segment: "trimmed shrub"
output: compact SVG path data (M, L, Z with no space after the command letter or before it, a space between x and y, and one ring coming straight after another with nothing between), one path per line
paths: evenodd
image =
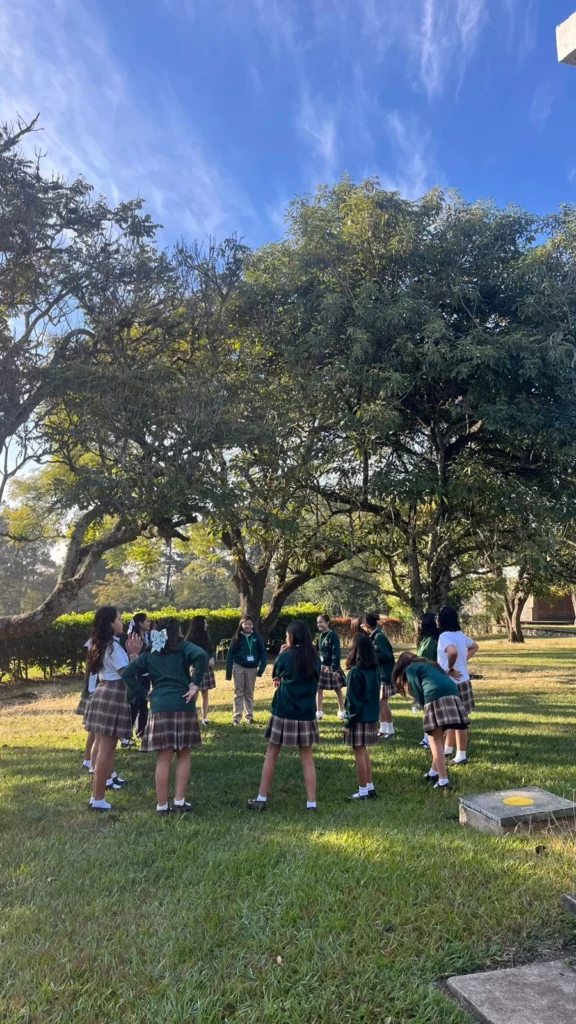
M8 675L13 678L27 678L30 672L39 668L46 679L56 675L76 675L83 672L86 654L84 646L91 632L94 613L64 615L58 618L47 628L30 636L17 639L0 641L0 679ZM217 610L200 609L178 611L172 608L165 608L149 615L152 621L171 616L179 620L185 634L193 615L204 615L208 621L211 637L215 646L231 639L240 621L239 609L226 608ZM284 640L286 628L290 621L297 618L305 620L314 636L316 632L316 618L321 610L310 604L284 608L269 639L269 648L272 653L276 652ZM128 614L125 618L126 630L132 616Z

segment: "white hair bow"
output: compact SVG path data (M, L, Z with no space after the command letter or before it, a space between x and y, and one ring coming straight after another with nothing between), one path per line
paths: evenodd
M151 652L158 652L163 649L167 641L167 630L165 629L160 631L152 630L150 635L151 643Z
M130 621L129 625L128 630L129 633L133 632L135 628L135 621L133 617Z

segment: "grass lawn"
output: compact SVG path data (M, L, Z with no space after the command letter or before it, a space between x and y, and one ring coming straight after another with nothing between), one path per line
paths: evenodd
M191 795L198 810L191 820L154 818L153 757L134 750L118 753L117 768L130 784L112 797L114 809L107 817L88 812L89 780L79 772L84 737L80 719L73 714L81 685L25 684L39 699L0 703L0 1018L3 1024L233 1024L464 1024L470 1020L443 992L438 982L449 975L575 951L576 923L559 909L561 892L576 890L575 834L491 837L458 826L458 794L534 783L570 798L576 789L576 639L529 640L521 650L498 640L485 641L474 666L485 678L476 684L478 705L471 732L471 764L452 775L457 788L448 796L432 793L420 779L429 761L420 748L421 721L399 697L394 701L398 739L375 750L375 781L381 798L357 806L344 801L356 786L352 757L340 740L335 701L328 697L317 756L319 812L307 816L298 754L283 753L267 813L255 817L245 810L246 798L256 795L265 745L262 728L231 728L231 689L219 672L211 721L202 750L194 756ZM264 727L271 697L269 671L257 690L257 718Z

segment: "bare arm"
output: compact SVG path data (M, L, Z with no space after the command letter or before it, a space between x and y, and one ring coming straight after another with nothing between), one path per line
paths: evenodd
M467 662L477 653L479 649L479 645L475 642L467 649Z
M458 656L458 651L455 645L449 645L446 649L446 653L448 661L448 667L447 672L453 679L457 680L463 678L460 672L456 671L454 667Z

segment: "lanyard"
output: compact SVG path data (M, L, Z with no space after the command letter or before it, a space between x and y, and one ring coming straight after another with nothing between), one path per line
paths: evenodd
M253 645L254 639L254 635L252 634L246 635L245 633L245 638L248 646L249 652L250 657L252 657Z

